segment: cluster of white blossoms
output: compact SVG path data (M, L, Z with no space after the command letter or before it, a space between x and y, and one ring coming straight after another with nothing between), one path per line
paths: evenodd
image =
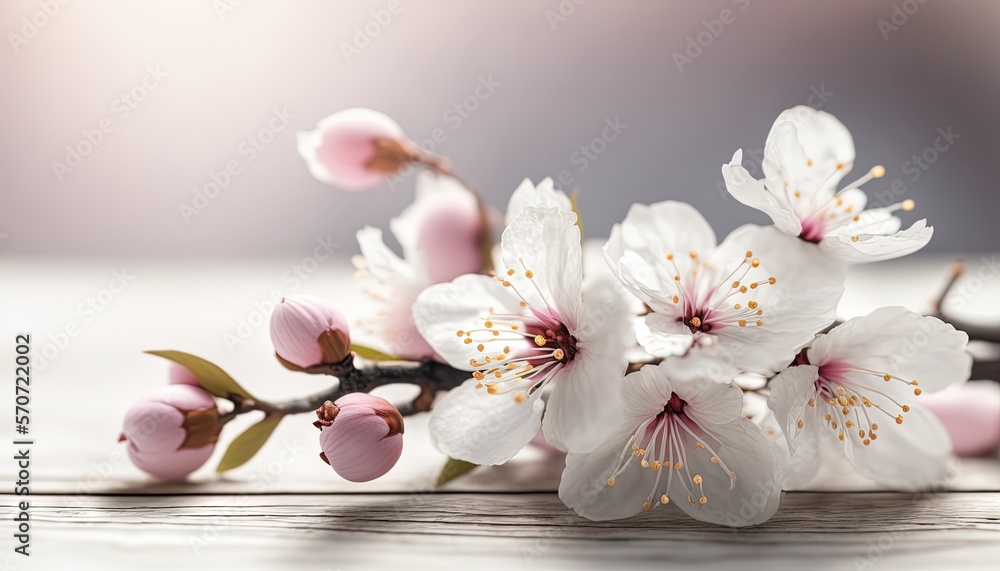
M840 185L856 158L848 129L828 113L801 106L780 114L767 138L760 181L741 167L741 150L721 171L734 198L771 216L773 226L744 225L719 242L707 221L690 205L670 201L632 207L602 249L608 267L584 267L580 228L570 199L547 179L537 187L526 180L511 198L492 274L470 273L422 289L412 304L412 323L437 359L469 372L469 380L449 393L432 409L431 434L437 447L451 457L482 465L504 464L541 431L550 444L568 453L559 497L581 516L596 520L624 518L671 503L698 520L732 526L759 525L775 513L783 490L803 485L816 473L820 452L840 452L862 475L896 489L924 488L946 476L951 445L943 427L920 407L920 395L968 380L971 364L966 335L941 321L892 306L831 328L849 264L891 259L918 251L933 234L923 219L904 231L894 211L913 209L912 201L867 210L862 184L885 173L878 165L850 185ZM749 420L744 411L744 392L734 381L748 372L768 378L768 415ZM411 275L404 261L380 253L383 247L374 229L360 234L370 271ZM628 357L641 346L645 360L631 364Z

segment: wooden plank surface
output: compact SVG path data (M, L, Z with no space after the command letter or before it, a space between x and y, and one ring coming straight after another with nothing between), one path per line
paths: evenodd
M788 492L778 513L766 525L744 530L731 530L690 520L678 510L659 509L624 522L588 522L567 511L554 494L364 494L220 496L34 496L34 540L31 567L18 565L15 569L241 569L348 569L363 566L401 568L539 568L582 569L665 568L682 563L710 569L899 569L988 569L1000 559L1000 492L929 494ZM3 511L11 510L13 496L2 498Z

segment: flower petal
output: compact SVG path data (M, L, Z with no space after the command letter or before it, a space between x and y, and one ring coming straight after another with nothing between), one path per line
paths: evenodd
M785 234L775 228L747 225L733 231L718 249L750 250L760 259L761 267L776 280L774 285L758 288L757 299L764 312L761 318L765 326L756 328L727 328L719 332L718 350L723 352L731 364L750 372L768 375L780 370L790 363L799 350L813 340L816 334L834 322L836 308L843 292L846 267L821 256L814 245Z
M435 446L450 457L481 465L491 465L502 464L511 458L533 438L538 431L544 406L537 391L522 402L517 402L509 395L492 395L482 389L475 389L477 381L471 379L459 387L450 391L432 410L430 430Z
M694 447L694 440L690 438L681 442L688 448L685 465L679 470L674 470L674 477L668 493L671 501L693 518L711 523L736 527L756 525L768 520L778 509L781 493L773 451L758 427L748 420L742 419L725 424L703 426L714 439L708 442L720 444L715 451L720 463L712 463L712 453ZM682 482L695 492L690 498ZM701 484L697 485L691 480L696 476L701 476ZM735 482L731 480L726 470L735 473ZM697 493L702 493L706 503L701 503Z
M571 453L566 457L566 467L562 475L559 488L559 497L566 505L585 518L597 521L622 519L639 513L656 476L655 472L635 466L630 466L617 476L614 486L608 486L608 479L615 469L622 451L632 434L639 426L640 420L619 423L591 454Z
M787 197L780 194L772 194L762 181L754 179L742 165L742 148L734 154L730 163L722 166L722 174L728 190L733 197L743 204L761 211L768 215L780 230L792 236L798 236L802 230L800 221L788 201Z
M555 317L572 329L581 299L583 275L581 241L575 213L552 207L538 206L528 206L507 228L502 235L501 247L507 272L501 271L501 277L511 283L514 289L534 308L544 311L553 309L560 314Z
M818 449L817 436L821 428L815 417L818 406L808 407L808 400L815 397L816 390L814 384L818 377L818 367L810 365L801 365L787 368L769 382L771 392L768 399L768 406L774 413L776 422L785 437L788 452L793 456L798 455L800 444L804 448L807 456L816 454ZM798 421L802 421L802 428L798 427Z
M901 426L889 421L878 431L879 438L868 446L859 445L853 438L845 441L845 452L848 459L860 474L876 482L889 486L897 490L917 490L925 488L944 479L949 474L950 466L951 442L945 429L932 413L921 409L913 409L906 416L905 421Z
M464 370L475 370L469 361L481 354L476 343L464 343L462 336L456 336L456 331L482 328L484 319L489 317L491 307L494 313L519 314L521 310L516 299L492 277L476 274L463 275L449 283L433 285L421 293L412 307L413 320L419 332L435 351L452 366Z
M969 335L934 317L920 315L902 307L883 307L865 316L853 318L817 339L809 350L809 361L816 365L837 362L856 368L862 368L899 377L907 381L918 380L920 391L935 392L967 380L971 374L972 358L966 351ZM911 388L898 382L885 383L879 376L872 376L872 387L884 392L899 387L905 387L905 392L893 391L899 394L909 395Z
M828 191L837 187L839 182L849 171L855 160L855 150L852 137L844 125L831 114L801 105L782 112L773 124L765 145L765 156L762 162L762 168L769 183L773 181L783 185L787 183L791 190L798 190L804 194L815 191Z
M548 398L542 429L549 443L561 450L569 452L591 452L600 442L602 436L606 433L608 423L622 414L621 386L626 364L623 350L616 359L606 355L580 354L572 365L554 379L554 385Z
M552 178L545 178L536 186L527 177L513 193L508 203L505 219L505 225L509 225L528 206L542 206L555 207L567 211L573 211L572 204L568 196L562 191L554 188L554 184Z
M819 246L829 255L848 263L863 263L881 261L898 258L920 250L930 241L934 228L926 226L926 220L919 220L906 230L887 235L867 233L862 229L857 229L858 233L850 234L854 227L850 226L826 236Z

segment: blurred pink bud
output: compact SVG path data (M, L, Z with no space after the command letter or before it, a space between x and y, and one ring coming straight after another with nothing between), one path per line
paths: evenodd
M415 158L416 146L406 138L402 129L393 119L382 113L367 108L353 108L338 112L323 119L319 122L315 131L299 133L298 146L299 153L306 161L311 174L319 180L346 190L356 191L365 190L382 182L387 175L394 174Z
M417 235L417 247L425 256L429 277L433 283L448 282L459 276L470 273L478 273L482 266L482 248L480 240L482 233L482 219L478 208L459 203L447 203L439 205L426 215L422 222Z
M322 364L338 364L350 355L350 332L346 318L336 309L319 298L308 296L290 296L282 299L277 305L271 315L270 328L271 339L277 355L282 364L291 369L299 370Z
M221 427L218 422L219 414L213 397L202 388L181 384L175 384L162 387L135 402L126 412L122 433L119 440L128 442L127 450L130 458L137 467L157 478L165 480L182 479L205 463L213 452Z
M384 399L364 393L352 393L340 398L334 403L328 401L316 411L318 419L314 424L320 428L321 457L342 477L352 482L365 482L381 477L395 465L401 454L403 442L403 420L398 410L390 403Z
M934 413L946 428L952 441L954 453L960 456L973 456L996 450L1000 445L1000 385L991 381L981 381L951 387L938 393L927 394L920 404Z
M168 371L169 384L182 385L187 385L201 388L201 385L195 376L185 367L177 363L170 363L169 372Z

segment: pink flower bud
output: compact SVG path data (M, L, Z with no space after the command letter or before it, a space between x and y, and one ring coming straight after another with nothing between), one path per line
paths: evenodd
M299 370L322 364L338 364L350 355L350 345L349 328L346 318L336 309L321 299L310 296L290 296L282 299L271 314L270 329L271 339L279 360L287 367L294 370Z
M204 464L213 452L221 427L218 422L219 414L213 397L202 388L181 384L175 384L162 387L135 402L126 413L122 434L118 440L128 442L127 450L130 458L137 467L159 479L170 480L183 478Z
M403 420L398 410L390 403L384 399L364 393L351 393L332 403L328 401L316 411L318 419L314 424L321 429L320 444L323 452L319 455L342 477L352 482L363 482L373 480L387 473L398 462L402 449Z
M951 387L939 393L927 394L920 404L935 414L947 430L953 445L953 452L959 456L973 456L996 450L1000 445L1000 388L992 380L982 382L973 382Z
M396 173L414 158L416 146L406 138L401 127L391 118L374 110L362 108L353 108L338 112L319 121L316 131L299 133L298 148L300 154L306 161L312 176L324 182L351 191L365 190L382 182L387 175Z
M169 384L187 385L201 388L201 385L195 376L185 367L177 363L170 363L169 372L168 371Z

